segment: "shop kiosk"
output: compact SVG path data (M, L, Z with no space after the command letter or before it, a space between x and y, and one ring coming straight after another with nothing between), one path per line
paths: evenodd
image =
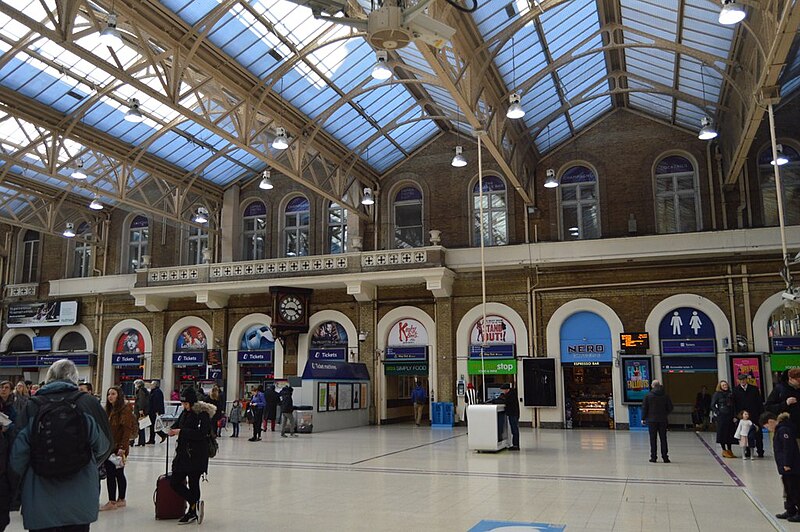
M467 406L468 432L468 441L469 449L480 452L495 452L510 447L510 429L507 417L505 413L505 405L495 404L486 404L482 405L471 405Z

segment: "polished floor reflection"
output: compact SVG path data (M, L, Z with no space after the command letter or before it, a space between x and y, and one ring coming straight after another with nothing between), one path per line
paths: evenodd
M267 432L261 442L248 442L246 429L238 439L223 437L218 457L212 460L208 481L201 484L207 517L201 527L223 530L379 531L439 530L465 532L483 520L553 523L566 526L566 530L766 531L800 526L773 519L772 514L782 510L781 486L771 454L761 460L719 459L713 445L713 433L671 432L669 438L671 464L648 463L648 433L598 430L522 430L521 451L479 454L469 451L465 430L392 425L319 433L284 439L278 433ZM166 530L178 527L175 521L155 521L152 498L156 478L165 468L165 445L134 448L126 471L129 481L128 508L101 513L93 531ZM22 530L20 514L13 515L10 530Z

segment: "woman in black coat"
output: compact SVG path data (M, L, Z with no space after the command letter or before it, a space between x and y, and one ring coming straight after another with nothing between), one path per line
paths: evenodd
M266 429L266 425L270 424L271 431L275 431L275 427L277 416L277 409L280 402L280 396L275 390L275 385L269 385L265 394L265 400L266 404L265 411L265 431Z
M717 431L716 442L722 446L722 456L726 458L731 458L735 457L731 445L736 442L734 436L736 429L736 413L734 410L734 405L733 396L727 381L723 380L718 383L711 401L711 409L714 414Z
M200 496L200 477L207 472L209 456L209 440L213 437L211 419L217 411L215 406L197 399L197 392L192 387L185 389L181 397L183 410L169 432L169 436L178 436L176 454L172 464L171 486L176 493L187 501L189 509L179 522L183 524L196 521L202 524L204 506Z

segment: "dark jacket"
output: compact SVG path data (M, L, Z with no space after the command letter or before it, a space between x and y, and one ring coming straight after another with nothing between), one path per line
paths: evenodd
M711 395L707 393L703 393L702 391L697 394L694 407L697 412L702 416L706 416L710 413L711 405Z
M280 405L282 414L291 414L294 410L292 394L294 390L290 387L286 387L281 390L280 397L281 400Z
M148 413L151 415L155 414L156 415L165 414L165 404L164 397L163 393L159 387L155 387L150 391L149 396L149 409Z
M743 410L749 411L750 419L757 421L764 409L761 396L759 390L754 386L748 384L746 390L740 385L735 386L733 390L734 412L737 414Z
M178 436L176 454L172 464L172 471L176 473L207 473L209 456L208 450L209 440L212 436L211 419L216 412L216 406L202 401L198 401L188 410L183 410L171 428L180 429Z
M272 386L264 393L266 406L265 409L265 418L268 420L275 420L277 416L277 408L281 400L280 396Z
M642 419L647 422L660 423L664 423L668 422L668 416L673 410L673 404L670 397L665 392L663 386L657 386L650 391L644 398L642 408Z
M519 403L516 388L511 388L508 392L500 394L492 403L506 405L504 410L507 416L512 417L520 417L520 412Z
M149 411L149 395L147 390L143 386L135 389L135 413L137 417L141 417L143 415L148 415Z
M800 434L800 389L795 388L787 383L779 383L773 390L768 399L766 405L766 410L778 414L786 412L790 415L789 421L791 422L796 433ZM797 402L792 405L787 405L785 400L791 397L797 398Z
M773 442L774 455L778 471L780 475L800 475L800 450L796 439L797 433L789 419L789 414L783 413L778 416L779 422L776 427ZM785 471L784 466L791 467L790 471Z
M725 417L732 418L736 413L734 408L733 395L730 390L726 391L721 390L714 393L712 397L711 406L712 411L716 417Z

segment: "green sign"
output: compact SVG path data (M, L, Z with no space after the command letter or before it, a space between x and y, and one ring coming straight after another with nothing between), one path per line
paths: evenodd
M384 375L415 375L428 376L428 362L402 362L400 363L388 363L384 364Z
M774 371L782 371L795 368L800 368L800 354L770 354L771 370Z
M481 360L468 360L468 375L513 375L517 373L517 361L514 359L486 359L482 362Z

